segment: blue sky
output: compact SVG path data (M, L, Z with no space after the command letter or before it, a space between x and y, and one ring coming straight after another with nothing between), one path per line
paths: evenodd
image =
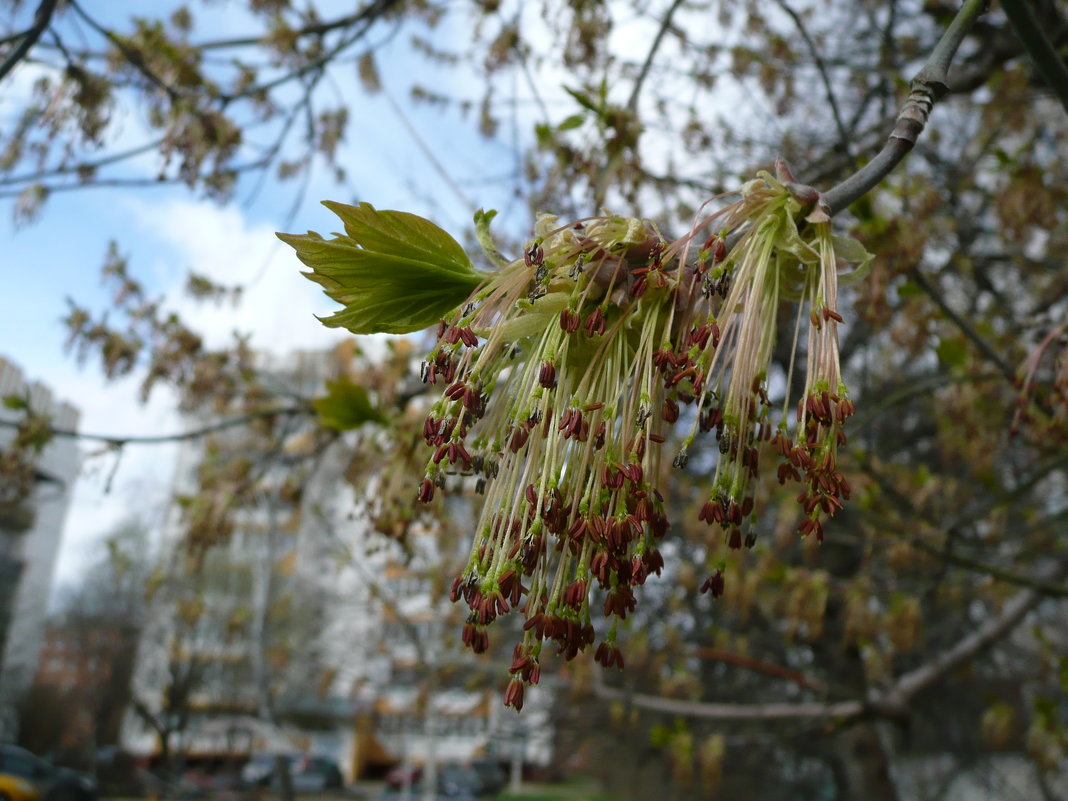
M146 405L138 399L139 376L106 384L96 363L79 366L63 348L65 334L59 320L66 311L66 296L100 311L110 303L98 276L109 240L117 239L134 275L152 294L164 296L210 341L221 344L235 330L251 334L254 347L274 352L327 347L345 335L322 327L313 317L332 308L316 286L299 277L300 264L272 234L277 230L330 232L337 228L336 218L318 203L323 199L372 202L377 208L397 208L424 215L461 238L477 205L501 210L494 228L524 238L531 222L525 199L508 176L519 172L515 148L531 144L535 122L559 123L579 108L560 88L575 82L550 49L537 64L538 73L531 78L545 103L535 103L528 84L514 73L502 73L495 88L498 97L516 97L515 109L503 115L497 140L486 140L475 131L483 80L471 67L444 68L412 52L411 34L423 34L445 49L465 47L472 22L455 12L431 33L420 23L408 23L396 34L371 36L385 92L369 97L358 85L355 59L364 51L357 49L324 80L323 99L342 100L349 108L350 126L339 153L349 178L340 186L320 167L292 216L298 185L269 180L253 194L254 179L241 182L232 202L222 207L179 187L80 190L53 195L36 224L15 228L9 201L0 217L5 242L4 291L0 296L0 352L83 410L81 430L112 435L156 434L184 429L169 394L158 391ZM59 583L74 580L102 534L132 514L154 526L166 509L176 449L172 446L129 446L119 460L88 443L86 466L75 492L58 569ZM190 268L225 284L247 284L240 307L196 306L179 292ZM240 3L206 3L192 40L248 35L251 27ZM612 29L612 50L640 63L649 45L650 19L641 15L617 19ZM139 109L126 102L116 109L113 128L118 147L138 145L148 137ZM11 99L28 90L39 68L27 64L6 77L0 97L0 125L11 125ZM458 110L411 102L410 89L416 83L450 97L472 100L473 108L466 119ZM144 0L113 0L92 6L103 22L121 28L131 13L143 13ZM653 171L678 154L678 143L651 129L642 152ZM545 23L533 3L522 10L529 41L551 49L554 37L535 30ZM159 168L154 154L145 154L123 168L127 176L153 176ZM324 20L352 12L352 0L317 0ZM178 2L153 2L152 13L166 14ZM624 81L610 91L622 103L630 88ZM699 28L716 24L706 13L690 21ZM262 131L252 131L247 138L263 141ZM657 60L669 61L673 44Z
M384 43L377 55L386 90L423 140L417 143L384 95L369 97L358 88L354 65L340 67L330 90L349 102L351 125L339 159L349 173L347 184L339 186L320 168L288 226L297 186L269 181L250 199L252 181L240 183L233 202L223 206L200 199L182 187L85 189L51 196L37 223L15 226L9 201L0 216L5 243L4 292L0 294L0 352L82 410L82 431L119 435L153 434L184 429L168 392L157 392L146 405L138 399L139 376L108 383L94 360L80 367L64 349L65 332L61 324L68 296L95 309L106 309L110 301L98 277L109 240L117 239L134 275L152 294L163 295L215 344L225 341L234 329L251 334L254 346L274 352L328 346L346 335L322 327L312 316L330 311L331 302L299 275L300 264L272 234L278 229L331 231L339 227L319 199L366 200L381 208L399 208L427 215L459 237L474 211L458 198L420 148L429 146L454 177L474 176L460 188L466 198L484 206L505 205L517 231L527 212L501 188L482 184L477 178L502 174L516 167L510 147L483 139L474 132L475 119L409 101L412 80L478 101L475 79L463 73L439 74L411 52L405 32ZM57 571L58 585L75 580L103 534L131 514L157 526L165 511L176 449L173 445L128 447L120 459L87 442L85 467L74 494ZM190 268L221 282L247 285L240 307L199 306L181 297L180 289ZM213 4L205 26L215 38L249 31L234 4ZM119 107L115 126L122 143L137 144L146 133L135 108ZM8 99L27 89L36 69L28 65L9 75L5 87ZM157 164L150 154L125 167L127 175L153 175ZM107 20L115 24L140 3L105 3ZM323 17L349 10L352 3L323 3ZM10 123L10 108L0 98L0 124Z

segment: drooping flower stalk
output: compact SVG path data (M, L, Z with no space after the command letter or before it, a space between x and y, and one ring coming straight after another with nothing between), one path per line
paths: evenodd
M661 446L687 404L695 408L674 465L684 466L688 449L700 432L715 431L721 453L701 519L720 528L729 548L753 545L754 492L762 444L774 440L783 458L778 479L801 481L805 517L798 531L823 537L819 514L833 515L850 492L836 465L842 422L852 412L838 364L837 260L828 222L816 222L799 232L801 205L787 187L767 174L743 186L739 200L700 220L683 239L667 243L650 223L607 215L564 225L543 215L523 256L488 277L453 315L440 323L437 343L422 366L424 380L445 386L423 425L432 452L419 496L427 502L451 475L470 476L485 499L466 568L452 586L453 600L463 598L471 609L462 639L477 652L488 648L487 626L499 615L520 607L525 617L523 640L515 648L506 703L519 709L525 684L538 681L542 646L548 640L569 660L595 641L593 605L613 622L595 657L604 667L622 666L623 658L615 644L615 623L635 610L635 589L664 567L659 545L669 526L664 506ZM775 422L768 397L768 377L782 298L799 296L810 311L805 386L792 437L785 414ZM724 576L717 570L702 589L721 594Z

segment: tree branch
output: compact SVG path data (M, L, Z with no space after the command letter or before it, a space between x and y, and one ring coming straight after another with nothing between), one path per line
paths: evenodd
M1032 577L1011 571L951 552L926 541L914 535L908 539L910 544L944 561L970 571L984 575L1006 583L1031 589L1044 596L1063 598L1068 598L1068 587L1063 584ZM1053 517L1065 517L1063 515Z
M650 45L648 52L637 77L626 105L627 109L632 112L636 111L642 87L649 73L656 55L670 26L672 18L676 11L682 5L682 0L675 0L666 12L655 37Z
M702 702L629 692L623 689L609 687L604 684L597 669L594 673L593 691L598 697L609 700L623 701L636 707L652 711L698 718L726 721L773 721L807 719L837 720L855 718L864 711L864 705L858 701L848 701L828 703L814 702L790 703L718 703Z
M840 150L848 157L852 158L849 140L850 138L843 120L825 63L798 13L784 0L776 0L777 5L790 17L807 47L822 81L838 134Z
M946 302L934 286L924 275L921 270L915 269L908 277L921 288L949 320L977 347L986 359L996 366L1003 376L1011 383L1015 380L1016 373L1001 357L986 340L982 338L974 328L960 315L955 312Z
M1030 56L1037 70L1058 98L1067 113L1068 111L1068 68L1044 32L1044 27L1036 18L1028 0L1004 0L1001 5L1017 37ZM1050 14L1057 16L1056 7L1050 3Z
M43 179L62 175L79 174L85 171L94 171L101 167L122 161L157 149L163 142L165 138L161 137L138 146L103 157L95 161L86 161L66 166L62 166L30 173L0 178L0 186L4 186L37 182Z
M795 670L742 654L716 648L700 646L694 649L698 658L729 664L796 684L821 693L827 692L827 687L823 682L810 678Z
M599 671L594 672L594 693L601 698L629 703L636 707L662 713L723 721L779 721L809 719L848 722L872 713L897 718L909 715L908 704L922 691L932 686L1007 635L1043 600L1043 593L1033 589L1025 589L1009 600L999 613L926 663L902 675L887 691L873 694L864 701L855 700L823 703L818 702L730 703L701 702L636 693L604 685ZM1046 581L1056 581L1068 573L1068 565L1061 564L1042 578Z
M89 26L102 35L117 48L129 64L165 93L172 102L176 101L185 96L153 72L147 65L139 52L126 44L115 34L98 23L83 10L77 0L67 0L70 6Z
M891 690L879 699L879 703L889 703L894 706L907 704L914 696L931 686L1010 633L1013 629L1043 598L1043 593L1031 588L1022 591L1008 601L999 614L991 618L935 658L900 677ZM1048 581L1054 581L1065 576L1068 570L1064 565L1060 565L1042 578Z
M293 416L311 415L315 413L311 406L300 406L278 409L268 409L255 411L200 428L175 433L145 436L120 436L88 433L75 430L49 427L48 432L52 437L70 438L100 442L116 447L121 447L132 444L158 444L194 440L221 431L245 425L255 420L278 416L284 417ZM0 427L13 428L18 427L18 421L0 420Z
M327 50L320 56L288 73L263 83L248 87L236 93L219 95L218 100L224 104L239 99L261 94L302 76L313 70L323 67L362 38L377 19L393 6L398 4L401 0L377 0L356 13L354 22L365 22L363 26L331 49Z
M832 214L842 211L873 188L891 172L912 149L925 127L933 106L948 91L947 78L950 63L965 36L977 20L989 8L989 0L966 0L928 58L924 66L911 81L909 94L897 118L895 126L882 150L866 165L823 195L822 199Z
M21 35L21 40L3 62L0 66L0 81L4 78L26 55L43 33L49 24L56 8L58 0L42 0L35 13L33 25Z

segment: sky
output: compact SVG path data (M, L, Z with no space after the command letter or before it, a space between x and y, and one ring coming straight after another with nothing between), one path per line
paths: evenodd
M387 96L369 97L358 89L351 64L334 79L334 91L350 100L351 128L339 153L350 177L341 187L320 170L295 208L296 185L268 182L255 194L249 180L239 185L233 201L222 206L179 187L87 189L53 195L35 224L15 225L9 200L0 215L4 241L4 289L0 294L0 353L18 364L30 380L40 381L81 410L80 431L103 435L130 436L183 431L189 424L174 411L174 397L166 388L155 391L146 404L139 397L140 375L105 382L98 360L79 364L66 349L62 322L68 296L93 309L106 309L111 302L99 278L108 243L117 240L135 278L143 282L152 296L162 296L211 344L224 344L235 331L250 334L254 348L279 354L298 349L327 348L349 335L322 326L314 317L332 312L333 303L299 273L302 266L273 233L279 230L332 232L341 226L318 200L369 201L379 208L398 208L426 215L459 237L474 211L445 183L423 151L429 147L454 174L477 176L515 168L509 147L480 138L471 119L410 103L408 92L414 76L428 79L427 67L410 54L403 34L385 43L378 52ZM128 445L119 456L91 442L83 442L84 468L74 490L56 570L55 590L76 581L88 563L100 557L102 536L132 516L157 529L166 513L177 450L176 445ZM203 305L183 298L181 290L190 269L224 284L244 286L240 305ZM248 33L247 20L233 10L241 4L210 4L211 20L204 20L213 38ZM27 91L36 75L33 64L11 73L0 97L0 125L11 124L11 105L4 101ZM141 142L147 133L136 109L119 106L114 123L120 145ZM153 175L158 163L150 153L127 167L129 175ZM476 183L460 189L467 201L493 206L493 198ZM108 22L118 25L137 3L108 3ZM351 3L322 3L324 18L349 8ZM462 74L449 91L476 96ZM419 142L399 118L394 103L411 123ZM503 197L515 217L515 202Z
M354 63L340 64L324 83L326 95L346 102L352 122L338 154L349 176L342 186L319 168L302 196L294 183L241 181L231 203L220 205L180 187L94 188L56 194L48 200L37 223L16 226L9 201L0 201L0 229L5 242L4 290L0 295L0 353L82 411L80 430L96 434L126 436L180 432L190 425L175 413L173 395L163 387L144 402L139 397L140 375L105 382L98 362L78 363L66 349L62 323L68 296L95 310L107 309L111 301L99 278L109 241L116 240L133 276L177 311L211 344L223 344L236 331L250 335L254 348L281 355L296 349L328 348L348 335L322 326L314 317L332 312L332 303L300 275L301 265L273 232L315 230L327 235L340 226L319 200L368 201L381 209L396 208L427 216L460 239L478 206L501 210L493 226L517 238L525 236L531 219L525 201L505 177L520 171L516 148L529 144L544 112L557 124L578 109L562 88L574 79L549 58L535 77L544 103L536 103L521 80L499 89L519 98L494 141L475 132L483 80L470 69L443 69L412 52L411 34L426 35L446 50L470 38L463 19L449 16L431 33L420 23L410 23L394 34L371 36L385 91L372 97L359 88ZM100 557L102 536L133 516L158 529L168 508L177 447L173 445L128 445L119 455L86 441L84 469L74 492L56 572L56 589L76 581L86 564ZM192 40L247 35L251 28L240 3L208 3ZM181 290L190 269L223 284L244 286L241 305L202 305L183 298ZM116 108L112 128L114 148L136 146L149 136L140 110L125 103ZM648 47L648 19L617 19L611 44L617 52L641 55ZM12 100L27 93L40 68L29 63L8 76L0 96L0 127L12 124ZM474 110L465 118L458 110L411 102L410 89L415 82L446 95L474 100ZM139 0L110 0L96 9L104 23L122 29L130 15L144 8ZM123 167L129 177L155 176L158 158L149 152ZM317 6L325 20L352 11L346 0L319 0ZM543 24L531 5L523 25ZM620 103L630 87L612 87ZM178 3L159 2L160 14ZM644 155L656 159L655 147Z

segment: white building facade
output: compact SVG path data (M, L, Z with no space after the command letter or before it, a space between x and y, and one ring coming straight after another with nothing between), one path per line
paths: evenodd
M43 639L54 570L74 483L80 468L81 456L74 437L54 437L44 448L36 461L36 473L33 488L16 513L0 520L0 742L12 740L17 736L18 706L33 680ZM79 411L71 405L55 399L49 389L40 383L28 381L20 368L0 356L0 397L25 398L35 413L48 415L54 428L73 431L78 427ZM0 404L0 420L10 423L17 422L23 413ZM9 445L15 433L13 427L0 425L0 450Z

